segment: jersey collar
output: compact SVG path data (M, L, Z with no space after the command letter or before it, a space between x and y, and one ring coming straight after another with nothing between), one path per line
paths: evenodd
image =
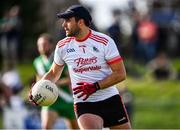
M90 29L89 32L84 38L80 39L74 39L78 42L82 42L88 39L89 37L92 33L92 31Z

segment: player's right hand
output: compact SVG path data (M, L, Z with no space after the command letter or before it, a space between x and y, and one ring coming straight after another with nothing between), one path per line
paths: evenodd
M80 82L76 84L78 85L80 85L74 88L73 89L73 94L75 94L75 95L79 93L82 93L77 97L79 98L84 97L83 100L85 101L90 95L94 93L98 90L100 89L100 87L98 83L99 82L91 83L84 82Z
M34 105L37 106L39 105L34 101L32 94L32 88L35 83L34 82L31 86L31 88L28 94L29 101Z

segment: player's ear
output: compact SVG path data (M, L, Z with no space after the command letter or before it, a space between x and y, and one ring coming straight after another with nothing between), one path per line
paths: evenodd
M78 23L80 26L84 25L84 20L82 19L81 18L78 22Z

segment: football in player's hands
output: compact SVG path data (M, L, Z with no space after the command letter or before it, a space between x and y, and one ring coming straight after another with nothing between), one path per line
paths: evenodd
M29 100L34 104L40 106L47 106L51 105L57 100L58 96L58 91L59 91L57 86L52 82L49 80L40 80L34 84L31 89L29 93Z

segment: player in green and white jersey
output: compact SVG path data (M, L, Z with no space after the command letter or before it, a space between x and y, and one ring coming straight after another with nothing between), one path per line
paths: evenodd
M77 121L76 121L73 109L73 100L69 86L70 85L70 81L67 67L65 66L64 70L60 79L61 80L58 80L56 84L59 85L59 96L57 100L54 104L50 106L42 107L41 114L42 129L51 129L54 127L53 126L58 118L60 116L67 119L69 125L66 126L71 129L76 129L78 128ZM50 68L53 61L53 41L50 35L48 34L43 34L38 38L37 43L38 50L40 55L34 60L33 65L36 71L36 80L39 80Z

